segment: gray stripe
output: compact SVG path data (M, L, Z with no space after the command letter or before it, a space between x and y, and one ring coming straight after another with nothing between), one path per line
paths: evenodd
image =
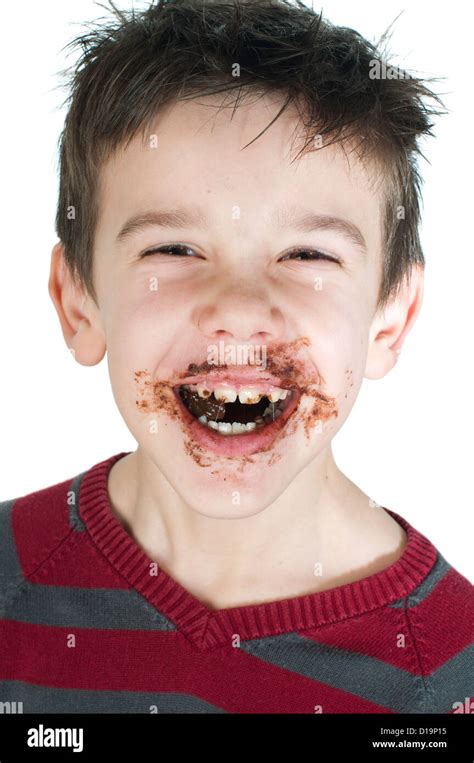
M466 698L474 697L474 643L449 660L428 678L429 698L429 712L436 713L447 713L453 711L455 703L465 703Z
M73 480L69 489L67 498L69 509L69 526L77 532L84 532L86 528L84 523L79 513L79 496L81 483L84 477L87 472L85 471L76 476Z
M175 630L176 626L151 605L143 596L133 589L127 590L119 590L99 588L86 588L33 584L25 580L22 596L16 600L14 611L10 616L18 621L58 627L144 630Z
M18 703L14 705L0 705L0 714L19 710L18 702L23 702L22 710L23 714L40 713L135 713L139 714L168 713L223 713L227 712L191 694L179 693L91 690L54 688L34 685L19 681L0 681L0 702Z
M260 639L240 644L241 649L254 656L292 672L341 690L352 693L378 705L402 713L419 713L425 690L422 678L388 664L376 658L324 644L302 637L297 634L285 634L279 636Z
M451 566L437 550L437 558L435 563L427 576L417 588L407 597L400 599L388 606L395 608L411 607L419 604L428 597L435 587L449 570Z
M0 503L0 610L0 616L2 616L8 603L15 593L24 578L22 572L16 549L16 545L13 536L11 521L12 509L17 498L14 498Z

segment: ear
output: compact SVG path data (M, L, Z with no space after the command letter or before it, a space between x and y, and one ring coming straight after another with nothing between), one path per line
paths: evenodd
M74 357L81 364L87 366L95 365L101 361L104 356L106 349L105 335L102 328L98 309L92 298L87 294L81 286L76 286L73 282L71 274L64 258L64 245L59 241L53 248L52 252L48 285L48 290L57 312L65 341Z
M372 322L370 330L368 353L365 373L365 377L369 379L379 379L386 375L396 363L404 341L415 322L421 307L423 297L424 277L424 268L420 265L413 265L409 280L403 283L398 294L386 307L383 311L377 312Z

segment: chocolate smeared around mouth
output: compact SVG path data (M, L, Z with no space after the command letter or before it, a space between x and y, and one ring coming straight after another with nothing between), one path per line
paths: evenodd
M184 449L199 467L214 467L216 455L229 460L234 464L239 461L238 470L230 475L226 472L227 478L241 472L257 458L267 457L268 466L274 464L283 457L282 444L285 439L296 433L300 426L307 441L312 430L319 428L322 423L338 416L337 399L328 395L324 388L328 386L318 370L317 379L312 364L298 357L300 350L309 347L311 343L308 337L303 336L291 342L273 342L269 353L264 375L270 375L282 389L288 390L287 401L279 400L279 405L288 401L292 407L279 415L278 406L268 402L268 398L242 405L237 413L241 415L246 411L253 420L240 424L234 419L233 424L227 423L226 415L222 418L224 401L229 415L231 403L211 397L205 402L202 395L198 403L195 395L183 397L180 393L179 381L183 385L193 383L197 375L208 381L219 373L227 381L226 373L227 366L217 367L210 363L198 364L192 363L182 372L174 371L170 379L156 379L148 368L136 370L134 376L136 395L135 403L138 412L145 415L162 414L180 423L184 437ZM267 414L257 416L263 405L274 408L275 421ZM230 434L229 427L242 437L216 437L217 433ZM211 415L205 427L201 426L207 417L205 410ZM201 408L203 402L211 403L211 408ZM219 474L220 467L212 470L212 474ZM245 435L242 428L247 428L249 437ZM299 406L302 398L306 401L304 406Z

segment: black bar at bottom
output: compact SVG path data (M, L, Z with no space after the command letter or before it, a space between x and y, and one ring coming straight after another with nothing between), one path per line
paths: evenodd
M180 757L188 751L194 763L197 757L221 758L241 752L251 759L259 752L268 760L273 750L275 755L309 759L308 763L337 760L344 755L361 755L363 759L395 760L410 755L420 761L446 761L460 763L474 763L474 715L465 714L448 715L426 714L395 715L387 714L276 715L264 714L217 714L171 714L152 714L0 714L0 763L27 763L31 761L103 761L116 756L138 763L145 759L156 761L171 755Z

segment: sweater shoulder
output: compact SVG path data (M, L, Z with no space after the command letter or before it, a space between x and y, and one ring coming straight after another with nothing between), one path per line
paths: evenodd
M30 493L1 501L0 506L0 547L2 551L0 555L0 617L5 611L5 607L28 580L68 537L73 530L81 529L82 522L78 510L79 487L85 472L73 477Z
M417 654L420 674L425 688L422 712L439 713L466 712L465 708L470 706L470 701L474 696L474 585L445 559L437 548L436 562L425 580L405 599L396 603L404 609Z

